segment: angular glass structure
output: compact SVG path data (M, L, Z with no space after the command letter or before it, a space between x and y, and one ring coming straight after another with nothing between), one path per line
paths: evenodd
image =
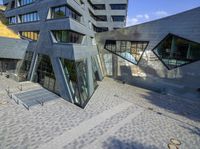
M69 84L70 90L72 94L75 104L82 108L84 108L87 103L89 100L89 95L88 90L89 88L87 82L87 62L85 58L85 60L77 61L68 60L63 58L60 58L61 62L65 75L66 78Z
M57 83L53 69L50 58L48 57L50 56L40 54L39 53L38 58L36 65L36 70L34 74L34 82L36 82L40 84L45 88L57 94L59 94L59 91Z
M168 34L165 39L158 44L153 50L153 51L162 62L169 70L172 69L183 66L184 65L189 64L195 61L200 60L200 44L188 40L177 36L172 34Z
M19 77L19 81L24 81L28 79L28 74L30 70L31 65L33 57L33 54L35 54L31 51L26 51L25 56L19 71L18 74L20 78Z
M126 60L134 64L138 64L139 61L143 54L145 50L148 45L148 42L146 41L121 41L111 40L107 40L105 44L105 49L112 53L117 55Z

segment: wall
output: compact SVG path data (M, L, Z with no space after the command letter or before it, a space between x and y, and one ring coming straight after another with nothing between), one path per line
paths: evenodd
M105 33L97 34L96 37L101 57L105 52L110 54L110 60L106 60L113 66L110 66L110 69L114 70L116 69L111 68L115 66L117 68L117 78L125 81L131 84L161 92L176 94L182 95L191 98L197 98L200 96L196 89L200 88L200 68L199 70L200 61L195 62L172 70L168 70L156 56L152 51L155 46L170 33L177 35L184 38L195 42L200 43L200 18L200 7L195 9L172 16L158 20L118 30ZM119 40L142 41L149 41L148 46L143 55L141 60L137 66L124 60L118 57L116 61L114 62L118 64L112 64L114 59L116 59L116 56L114 56L104 49L105 41L110 39L111 40ZM104 74L107 75L108 70L104 69ZM103 67L105 68L105 63L101 63L104 65Z

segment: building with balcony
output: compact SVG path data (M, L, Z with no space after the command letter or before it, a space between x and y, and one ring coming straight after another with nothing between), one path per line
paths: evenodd
M18 34L21 38L29 42L26 52L24 52L24 58L21 62L20 67L17 72L18 79L19 81L30 80L38 83L47 89L57 94L63 98L81 107L85 106L97 87L98 87L97 80L101 80L103 78L100 67L100 61L95 39L95 33L108 31L121 28L125 26L128 0L78 0L4 0L4 5L6 6L5 15L8 21L8 27Z

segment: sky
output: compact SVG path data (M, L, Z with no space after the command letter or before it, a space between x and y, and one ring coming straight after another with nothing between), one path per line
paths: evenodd
M200 0L129 0L128 10L127 25L128 26L129 26L146 22L157 19L165 17L171 15L188 10L193 8L200 7ZM0 4L2 4L2 0L0 0Z
M157 19L172 15L177 13L192 9L193 8L200 7L200 0L129 0L128 10L127 25L128 26L129 26L146 22Z

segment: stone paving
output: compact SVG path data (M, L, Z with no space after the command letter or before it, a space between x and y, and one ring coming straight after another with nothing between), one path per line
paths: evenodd
M178 138L181 142L180 149L199 149L200 143L200 102L197 100L193 101L189 99L183 99L170 95L163 95L153 92L125 84L106 78L101 82L99 82L99 86L85 109L81 109L70 103L60 98L56 99L44 104L44 106L38 105L34 105L28 110L21 105L17 105L14 101L7 96L5 90L9 85L11 93L19 93L19 87L21 83L23 87L23 91L31 91L42 87L38 85L30 82L18 83L0 76L0 149L33 149L40 148L55 149L59 148L68 149L118 149L166 149L171 138Z

